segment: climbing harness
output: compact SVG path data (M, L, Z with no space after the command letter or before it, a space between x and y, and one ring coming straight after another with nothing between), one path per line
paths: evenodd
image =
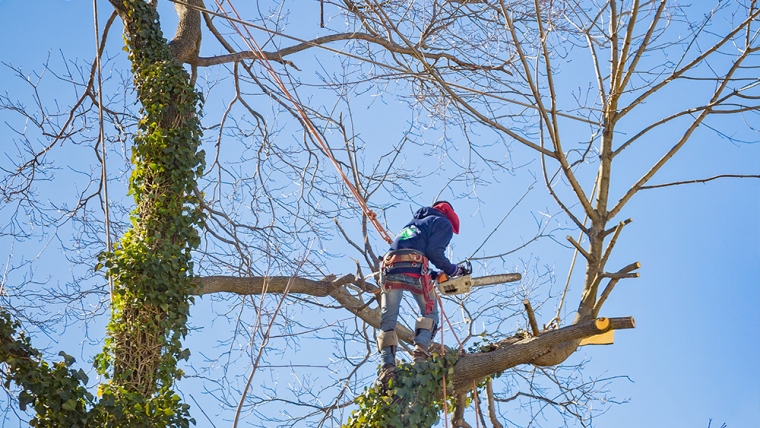
M381 269L383 272L383 279L382 286L384 290L399 289L406 290L419 295L423 296L425 303L425 316L429 315L433 308L435 303L433 299L434 291L429 271L429 260L424 254L419 251L408 249L390 251L383 257L383 261ZM388 275L403 275L415 280L407 282L399 280L388 279Z

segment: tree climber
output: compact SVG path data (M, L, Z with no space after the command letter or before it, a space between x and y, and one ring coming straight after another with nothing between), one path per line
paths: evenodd
M445 255L445 250L454 234L459 234L459 219L450 203L438 200L432 207L423 207L416 212L413 218L398 235L383 258L381 282L382 291L381 304L381 331L378 336L377 343L383 362L378 381L383 387L388 387L388 381L396 378L396 364L395 355L398 343L395 327L404 290L410 291L418 304L421 316L416 320L413 356L415 362L425 361L430 355L428 349L437 327L438 313L435 291L431 278L437 278L439 272L429 270L428 261L443 272L452 277L463 274L463 268L450 262Z

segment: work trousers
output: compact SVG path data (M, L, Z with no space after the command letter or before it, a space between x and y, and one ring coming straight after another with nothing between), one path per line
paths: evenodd
M419 278L415 278L407 275L399 274L401 275L387 275L386 281L404 282L419 289L420 293L411 293L417 303L419 309L420 317L431 318L433 325L432 330L422 329L416 329L415 334L414 343L427 349L431 342L434 334L437 329L439 315L437 302L435 296L435 291L431 288L433 307L429 314L425 314L426 302L422 292L422 286ZM382 331L390 331L395 330L404 290L400 289L385 289L384 287L381 299L381 324L380 326ZM380 350L383 365L391 364L395 364L395 356L393 351L389 345Z

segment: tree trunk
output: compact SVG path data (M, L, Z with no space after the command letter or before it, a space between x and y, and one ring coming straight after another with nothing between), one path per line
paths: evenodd
M199 97L190 83L190 77L173 54L184 60L195 54L199 45L200 20L198 11L185 12L171 48L162 34L155 6L141 0L110 0L124 22L124 30L138 99L141 104L141 118L132 151L134 168L130 181L130 191L135 197L136 206L131 215L133 227L125 233L115 250L104 258L108 274L114 281L112 308L113 316L109 326L110 344L106 345L105 355L112 360L114 393L135 394L147 398L170 387L178 376L176 366L178 360L185 357L180 340L184 337L192 291L192 271L191 252L199 242L196 228L202 222L193 192L197 176L202 173L204 153L197 150L200 143Z

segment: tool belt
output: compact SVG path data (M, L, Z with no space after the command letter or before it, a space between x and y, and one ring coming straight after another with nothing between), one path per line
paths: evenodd
M425 315L428 315L432 310L435 303L434 288L430 276L428 266L428 259L424 254L419 251L408 249L388 251L383 258L382 268L385 279L382 284L383 290L400 289L406 290L416 294L422 295L425 301ZM403 275L409 278L413 278L416 280L407 282L393 280L393 275ZM420 285L413 284L410 282L414 282Z

